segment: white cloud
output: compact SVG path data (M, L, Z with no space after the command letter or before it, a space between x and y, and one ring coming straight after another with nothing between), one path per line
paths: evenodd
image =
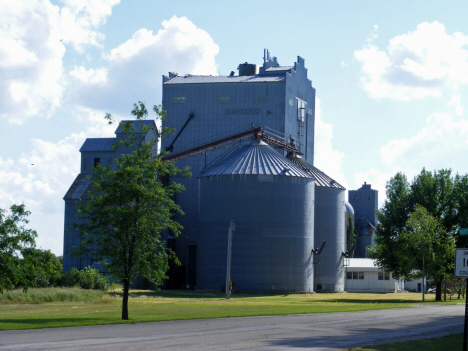
M58 254L62 254L64 206L63 197L80 170L80 155L79 150L85 139L89 137L113 137L116 125L108 126L103 117L104 113L83 108L74 111L75 117L89 125L84 131L72 134L55 143L40 139L32 139L32 148L28 151L23 153L16 162L10 158L5 160L0 157L0 208L8 208L13 204L25 203L26 207L31 213L29 227L37 230L38 234L37 244Z
M63 1L63 7L53 6L47 0L33 1L24 0L20 2L9 2L0 13L0 118L5 118L11 122L21 123L31 116L49 116L58 111L66 111L68 117L82 124L81 132L74 133L55 143L45 138L34 138L21 145L31 144L31 149L24 150L19 158L0 158L0 208L8 208L14 203L25 203L28 210L32 211L30 226L38 231L37 245L49 248L58 255L62 252L64 206L63 197L79 171L80 165L79 149L87 137L113 137L116 125L108 126L103 117L107 111L112 113L115 120L128 119L133 103L139 100L159 102L160 97L162 74L167 74L167 70L193 73L216 74L215 57L219 49L208 34L185 18L174 18L163 22L162 29L155 34L145 29L137 31L131 39L113 50L104 58L108 65L97 68L79 65L64 69L63 62L66 44L80 50L86 45L100 46L103 38L97 30L105 21L116 1ZM73 29L76 36L64 35ZM71 23L66 28L64 22L67 17ZM67 96L66 104L61 100Z
M0 77L0 118L4 118L13 123L22 124L26 118L35 115L48 117L60 103L64 84L60 80L63 71L62 58L65 52L65 48L59 39L59 9L48 1L24 1L18 2L3 2L0 14Z
M388 167L394 167L397 165L401 168L412 174L416 174L424 167L429 169L455 168L467 173L468 169L464 161L468 152L468 121L464 120L456 121L449 114L443 113L434 113L427 118L425 127L410 139L402 139L392 141L381 147L380 151L382 158L382 163Z
M163 29L161 29L153 36L153 31L145 29L141 29L135 33L131 39L111 51L108 57L109 61L114 62L122 62L128 59L152 53L162 57L166 63L173 63L176 69L183 62L182 68L190 70L185 73L198 74L211 74L216 75L216 65L214 57L219 53L219 47L213 41L210 35L205 31L197 27L189 20L185 17L178 18L174 15L171 19L162 22ZM188 60L189 66L184 65Z
M348 187L346 179L342 170L342 164L344 156L344 153L334 150L332 144L333 130L333 126L325 122L321 119L320 99L316 98L315 115L315 141L314 166L315 166L342 185Z
M120 3L120 0L60 0L64 5L60 12L60 18L61 36L64 43L70 44L78 51L82 52L85 46L90 45L101 47L105 36L102 32L98 32L98 28L106 23L107 17L111 15L112 11L112 7Z
M396 168L391 172L384 172L381 170L376 168L372 168L367 171L354 174L354 179L355 189L361 188L365 181L368 185L371 185L371 188L378 191L378 208L382 207L383 204L386 197L386 185L390 178L394 176L401 169Z
M380 148L381 160L380 167L370 169L366 171L356 173L353 178L357 187L365 181L372 184L372 188L379 190L379 207L383 205L386 195L386 183L398 172L403 172L410 181L425 168L430 171L444 169L452 169L453 173L468 174L468 165L465 161L468 153L468 121L461 119L457 121L448 113L435 113L427 117L425 126L417 133L409 139L404 138L388 142Z
M169 20L162 22L162 28L155 35L151 30L141 29L134 33L131 39L113 49L105 57L109 63L109 67L103 68L99 72L87 70L83 67L75 68L70 74L74 77L79 78L80 84L71 93L71 101L77 105L124 114L128 114L134 103L140 100L149 104L160 103L162 74L168 74L167 70L176 71L182 74L188 73L197 74L216 74L217 68L215 57L220 49L207 32L195 26L191 21L184 17L173 17ZM100 83L106 77L105 84Z
M12 123L22 124L28 117L50 117L61 104L62 99L67 83L67 77L63 75L63 58L65 54L65 44L71 44L76 50L82 50L86 44L98 46L105 36L97 31L98 27L104 24L113 7L120 0L86 0L74 1L64 0L62 9L53 5L47 0L16 0L3 2L0 14L0 87L0 118L6 119ZM98 70L87 78L94 82L91 78L102 78L102 71ZM78 77L83 78L83 73Z
M468 150L468 121L464 120L455 121L450 114L443 113L434 113L427 118L425 126L411 138L391 141L380 148L382 166L378 168L372 168L367 171L355 173L355 185L361 184L365 181L372 184L372 188L379 190L379 206L382 206L386 196L386 183L398 172L403 172L410 181L425 168L430 171L444 169L452 169L453 173L468 174L468 166L465 161Z
M390 98L400 100L421 99L427 97L441 97L444 93L444 89L452 91L460 85L468 84L468 36L459 32L448 34L444 25L438 22L429 23L425 22L418 25L416 30L403 35L397 36L390 40L387 50L383 51L373 44L373 40L368 40L364 48L354 53L355 59L362 64L363 77L361 81L366 92L373 98Z
M461 103L461 93L457 92L454 92L451 98L451 100L447 105L448 107L452 107L458 117L463 115L463 107Z
M91 69L87 70L82 66L75 66L72 71L69 72L70 75L81 82L87 84L102 84L106 83L107 79L107 69L103 68L97 69Z

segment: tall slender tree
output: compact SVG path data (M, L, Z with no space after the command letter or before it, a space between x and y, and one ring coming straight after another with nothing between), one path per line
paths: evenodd
M163 159L164 153L156 152L158 139L154 138L148 141L145 136L151 128L144 122L148 114L145 104L138 102L131 113L137 119L137 123L121 123L120 126L127 135L127 139L119 142L113 146L115 149L124 148L133 152L123 154L115 159L115 165L105 167L98 165L94 168L94 174L89 178L92 183L92 189L89 200L79 206L80 217L79 228L85 237L77 254L91 253L92 256L98 258L109 275L123 284L122 319L128 320L128 302L130 283L138 276L146 278L156 286L160 285L165 278L169 259L177 260L173 252L169 250L161 236L162 231L169 230L175 237L183 227L171 218L176 213L183 214L182 210L175 202L173 198L175 194L184 190L183 186L174 182L170 184L163 184L159 179L172 175L190 175L187 169L178 170L174 164ZM155 105L154 110L159 118L164 119L164 112ZM161 131L160 137L172 131L166 129ZM106 118L113 121L109 113Z

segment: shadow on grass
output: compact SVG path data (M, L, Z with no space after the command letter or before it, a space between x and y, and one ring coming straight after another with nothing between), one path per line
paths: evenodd
M309 302L337 303L352 304L422 304L422 300L418 300L403 298L375 298L370 297L367 301L365 298L353 298L349 294L329 293L295 293L273 292L243 292L239 293L235 293L230 296L234 299L265 297L264 298L303 296L310 295L314 297ZM221 299L225 298L225 293L216 291L173 290L147 291L138 290L130 292L130 298L137 298L152 297L171 298L202 299ZM425 303L438 304L463 302L463 299L459 300L434 301L432 295ZM109 295L113 297L122 297L123 292L110 292ZM375 295L385 296L387 294L372 294ZM331 296L333 294L336 296Z
M343 299L336 298L332 299L314 299L313 302L335 302L339 303L362 304L415 304L422 303L422 300L421 302L412 300L400 299L384 299L373 300L351 299Z

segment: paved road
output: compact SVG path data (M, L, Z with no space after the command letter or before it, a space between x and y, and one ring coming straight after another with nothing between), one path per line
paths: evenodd
M464 305L448 306L426 306L414 308L357 312L259 317L233 318L148 323L127 325L116 325L11 331L0 331L0 350L84 350L107 351L132 350L266 350L314 350L339 350L352 347L422 338L430 338L463 331L464 315Z

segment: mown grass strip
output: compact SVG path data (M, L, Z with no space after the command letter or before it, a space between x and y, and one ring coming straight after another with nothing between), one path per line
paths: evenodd
M89 300L66 302L59 301L44 303L37 303L0 304L0 330L73 326L163 321L212 318L277 315L331 312L345 312L409 307L420 302L420 294L351 294L347 293L337 294L236 294L227 301L222 294L205 292L181 291L131 291L129 306L129 321L121 321L121 293L109 293L93 300ZM446 303L458 303L456 301Z
M348 351L448 351L461 350L463 345L463 334L452 334L444 337L437 338L418 340L414 340L403 342L399 342L387 344L349 349Z

